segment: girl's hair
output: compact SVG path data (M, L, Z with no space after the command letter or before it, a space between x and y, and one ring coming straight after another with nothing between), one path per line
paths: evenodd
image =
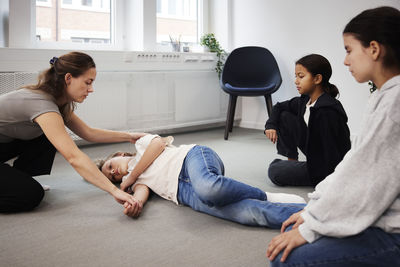
M54 56L50 61L51 67L40 74L38 78L38 83L34 85L29 85L25 87L29 89L42 91L52 96L56 101L65 97L66 97L66 87L65 76L68 72L75 78L80 76L90 69L96 67L96 66L92 58L87 54L79 52L72 52L67 54L63 55L58 58ZM58 107L64 119L67 121L75 108L75 102L70 102Z
M339 94L339 90L335 85L330 83L329 80L332 74L332 69L330 64L328 60L324 57L318 54L312 54L305 56L300 59L296 61L296 65L298 64L303 66L305 68L314 76L319 74L322 76L322 80L321 84L323 90L334 98Z
M102 170L102 168L105 163L106 162L110 159L119 156L135 156L136 154L135 152L134 154L127 152L123 152L119 151L111 154L104 159L98 159L94 161L96 165L99 169L101 172Z
M383 59L384 66L389 67L400 67L400 11L395 8L385 6L364 11L352 19L346 26L342 34L348 33L352 35L361 42L364 47L368 47L371 41L375 41L383 45L386 49L386 53Z

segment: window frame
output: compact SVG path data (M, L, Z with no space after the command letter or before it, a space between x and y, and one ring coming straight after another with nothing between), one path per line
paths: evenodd
M94 5L90 6L82 5L82 0L71 0L71 4L67 4L63 3L63 0L61 0L61 7L65 9L69 9L86 11L97 12L108 12L109 10L109 9L105 7L93 6ZM112 2L116 0L110 0L111 4L111 10L112 12L113 4ZM98 2L96 1L94 2L92 2L92 4L96 2Z
M137 32L132 32L131 27L125 26L130 22L128 14L133 10L126 10L132 6L130 1L111 0L111 38L113 41L109 44L104 44L76 43L70 42L66 43L60 42L41 42L36 40L36 0L19 0L9 11L13 14L15 23L10 23L9 33L12 32L15 37L9 39L9 48L26 48L74 50L87 50L136 51L140 51L171 52L171 49L165 51L165 44L162 48L156 41L156 23L152 24L143 24L143 19L152 21L153 16L156 20L157 13L157 9L144 8L135 11L142 13L143 16L137 17L138 25L145 25L149 28L143 28L141 32L152 32L145 37L141 36L136 36ZM198 0L198 6L197 10L198 14L198 31L197 37L198 41L203 34L208 28L208 0ZM144 5L144 1L153 3L156 8L156 0L143 0L142 5ZM24 15L23 17L19 16L22 10ZM151 36L154 31L154 42ZM60 5L68 5L61 1ZM136 43L132 46L132 40ZM50 0L45 3L52 3ZM197 51L199 49L192 49Z
M115 38L116 36L115 32L116 28L115 18L116 16L116 0L110 0L110 34L111 42L108 44L83 43L75 42L64 42L50 41L42 42L36 39L36 20L34 22L34 30L35 28L34 37L35 35L33 47L41 49L60 49L83 50L118 50L118 45ZM72 0L72 4L73 5L65 4L60 0L61 7L66 8L70 7L79 10L89 10L95 12L99 11L94 8L77 8L73 4L82 0ZM33 10L36 18L36 0L31 0L35 2L35 10Z
M191 20L193 19L189 16L180 15L176 14L170 14L167 12L162 12L169 8L169 6L168 5L165 9L166 5L163 5L161 6L165 8L161 8L161 12L156 11L156 16L162 18L169 18L181 20ZM198 22L199 18L199 14L198 9L200 8L200 4L201 0L197 0L196 15L196 19ZM172 0L167 0L170 1Z
M208 11L207 13L208 7L208 0L197 0L197 38L196 36L197 41L196 43L192 43L194 50L199 50L200 45L200 39L208 28ZM156 51L160 52L158 51L164 52L169 51L166 44L161 43L156 41ZM164 15L160 17L167 18L169 17ZM158 13L156 9L156 17ZM157 34L157 28L156 30L156 34ZM157 36L156 35L156 40L157 40Z
M36 5L44 7L50 7L52 6L52 2L51 0L47 0L41 1L36 0L35 3L36 1Z

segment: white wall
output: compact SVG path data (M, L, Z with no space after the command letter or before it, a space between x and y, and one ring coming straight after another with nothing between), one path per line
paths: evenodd
M309 53L319 53L328 58L332 65L333 71L331 82L337 85L341 94L340 99L344 106L349 117L349 124L352 134L357 134L363 112L369 93L369 88L367 84L358 84L352 77L343 63L345 53L342 41L342 31L347 22L353 17L365 9L386 5L394 6L400 9L400 0L394 0L305 0L301 1L285 0L231 0L230 4L231 14L231 48L250 45L262 46L271 50L278 62L283 80L282 86L273 96L273 102L282 101L297 95L294 85L294 64L297 59ZM254 98L242 98L242 120L239 126L263 129L267 116L264 97ZM219 29L215 18L214 26L209 29ZM214 10L211 14L218 14L224 10ZM214 9L219 7L214 4Z
M209 2L209 32L214 33L221 46L226 50L230 51L232 49L231 45L233 44L232 39L232 23L231 18L232 12L231 8L232 4L232 0L215 0Z

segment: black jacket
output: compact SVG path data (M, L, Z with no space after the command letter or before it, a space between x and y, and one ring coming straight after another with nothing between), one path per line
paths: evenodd
M326 93L319 97L314 107L310 107L310 114L308 126L307 128L304 121L304 116L306 105L309 100L309 96L303 95L281 103L278 103L274 106L270 117L266 123L265 129L278 129L280 115L282 111L287 111L297 116L299 123L306 130L305 145L305 152L307 159L307 165L311 181L315 186L327 176L332 173L337 165L343 158L351 146L350 139L350 132L347 123L348 119L344 109L340 102Z

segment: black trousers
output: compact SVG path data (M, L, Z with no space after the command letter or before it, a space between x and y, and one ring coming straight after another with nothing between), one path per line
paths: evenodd
M0 212L14 212L31 210L37 206L43 198L44 192L42 186L31 176L50 174L54 159L56 150L44 135L31 140L15 140L9 143L0 143ZM16 157L12 166L4 162Z
M281 113L277 133L278 134L277 147L278 154L293 159L298 159L298 148L307 156L305 146L306 146L307 130L307 126L301 123L296 116L288 112L285 111ZM278 186L311 186L312 184L309 177L307 166L307 162L299 161L276 159L270 163L268 170L268 174L271 181Z

